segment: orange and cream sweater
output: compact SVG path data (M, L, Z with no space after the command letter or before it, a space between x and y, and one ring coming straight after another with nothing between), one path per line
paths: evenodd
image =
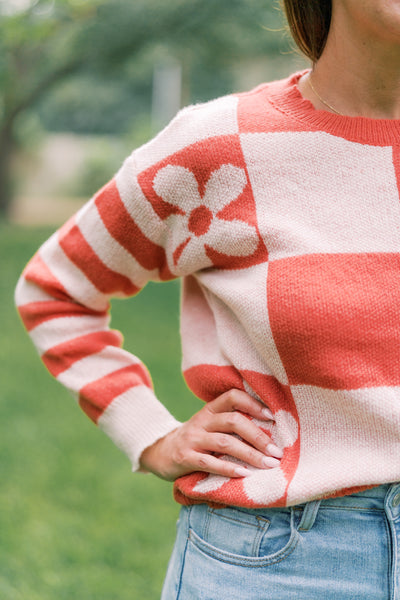
M140 360L121 348L121 335L109 328L109 298L134 295L149 281L182 277L181 326L184 376L191 391L206 402L232 387L245 390L268 405L275 418L263 425L284 453L280 466L265 471L250 467L252 474L241 480L195 472L175 481L175 498L182 503L208 502L249 507L290 505L400 479L400 121L345 117L317 110L299 94L297 73L288 79L259 86L255 90L184 109L157 137L131 154L113 180L41 247L24 271L16 290L16 301L24 323L50 372L76 395L82 408L129 457L135 470L143 449L179 425L154 395L147 370Z

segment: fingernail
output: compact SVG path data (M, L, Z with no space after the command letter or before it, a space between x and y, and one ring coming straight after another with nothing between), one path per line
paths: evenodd
M267 450L269 454L277 458L282 458L283 456L283 452L280 448L275 445L271 443L267 445Z
M263 465L266 467L271 468L276 467L280 465L280 460L276 459L278 458L268 457L264 457L262 460Z
M269 420L274 420L274 416L272 412L267 408L262 408L262 411L261 411L264 417L265 417Z
M235 469L235 474L239 476L240 477L247 477L249 474L250 476L250 471L247 469L243 467L239 467Z

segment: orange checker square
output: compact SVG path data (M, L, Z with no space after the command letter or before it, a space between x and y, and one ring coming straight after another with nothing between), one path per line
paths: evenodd
M267 299L271 330L290 385L306 384L333 389L355 389L368 387L400 385L400 297L398 292L400 285L400 253L362 253L356 254L312 254L277 260L270 262L267 283Z

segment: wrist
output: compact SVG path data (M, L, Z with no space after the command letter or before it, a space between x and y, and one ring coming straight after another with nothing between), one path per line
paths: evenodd
M175 429L157 440L142 451L139 460L139 471L143 473L152 473L163 479L170 480L174 480L168 473L168 458L169 454L167 449L168 441L173 433L177 430Z

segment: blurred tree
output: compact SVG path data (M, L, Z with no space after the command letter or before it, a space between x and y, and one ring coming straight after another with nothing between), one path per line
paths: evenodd
M15 129L16 122L22 113L33 106L38 99L62 79L79 68L81 60L78 50L78 42L82 29L92 19L96 9L96 2L79 3L65 0L59 0L55 3L44 0L21 3L9 1L0 3L0 182L0 217L6 217L8 212L12 196L10 171L12 158L18 144ZM15 3L15 13L12 7Z
M217 79L221 80L227 66L242 56L258 56L288 48L281 35L269 36L264 28L276 29L283 26L275 0L167 0L18 0L0 0L0 218L6 218L12 198L10 162L17 148L16 123L21 114L34 107L58 85L64 84L63 91L68 90L66 80L76 73L87 86L92 81L91 93L81 94L94 109L100 98L110 112L118 98L129 102L135 95L132 89L133 62L148 55L152 48L166 48L189 69L192 63L200 74L202 70L220 74L214 81L214 93L218 94ZM144 85L143 76L136 97L149 90L149 82Z

